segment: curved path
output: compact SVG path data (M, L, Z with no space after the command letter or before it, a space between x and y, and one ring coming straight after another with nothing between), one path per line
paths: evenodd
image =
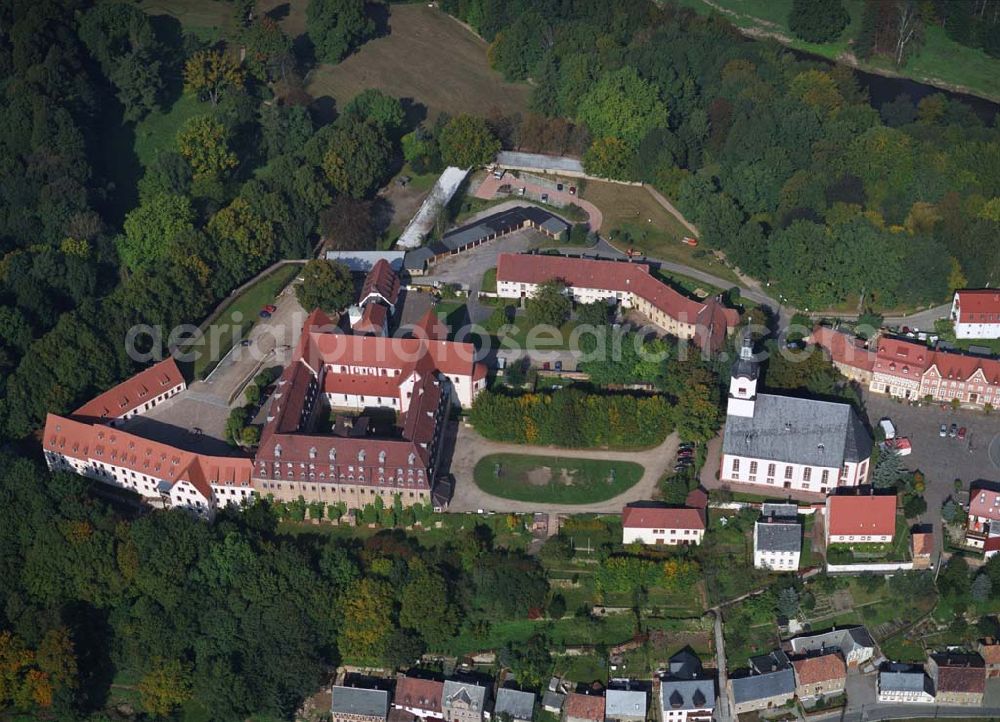
M676 433L670 433L661 444L653 448L631 452L596 449L567 449L543 446L533 446L496 442L484 438L473 429L460 422L451 467L457 484L449 511L468 512L479 510L502 512L587 513L619 513L624 505L632 502L651 499L659 481L665 473L673 467L679 439ZM486 493L475 484L472 472L481 458L494 453L506 453L544 457L578 458L633 462L644 466L644 473L636 484L621 494L608 500L586 504L543 504L506 499Z
M510 185L514 187L522 187L526 189L526 196L508 196L513 200L526 200L534 203L543 193L548 195L549 199L556 202L556 213L559 209L558 206L566 206L573 204L583 209L588 215L590 228L595 232L599 231L603 223L603 215L599 208L592 203L566 191L559 191L552 187L546 186L530 181L506 175L501 179L496 179L491 173L479 184L474 193L474 197L486 200L490 200L496 197L497 190L503 185Z

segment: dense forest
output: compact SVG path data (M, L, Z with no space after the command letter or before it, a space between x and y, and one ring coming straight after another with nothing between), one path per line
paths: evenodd
M567 118L587 126L594 139L583 158L591 173L655 184L701 227L702 239L752 276L768 282L796 306L817 309L851 301L880 309L943 301L952 287L996 285L1000 273L1000 136L994 119L987 125L967 106L938 93L915 104L904 96L876 111L848 69L800 59L777 44L746 40L722 17L702 17L668 3L543 0L535 1L445 0L443 7L472 25L489 42L492 65L511 80L533 79L533 108L540 113Z
M409 665L427 649L447 653L459 633L485 635L493 625L543 610L549 589L539 562L493 548L492 533L485 527L451 533L448 543L426 549L400 532L385 531L362 542L319 535L283 536L276 531L277 514L265 501L242 512L225 512L210 526L179 510L126 518L93 499L83 478L60 474L51 476L29 460L0 456L0 694L0 709L48 709L60 719L106 720L102 713L114 678L137 689L141 714L166 717L182 706L189 719L238 720L255 713L287 718L320 684L330 667L345 659L356 663Z

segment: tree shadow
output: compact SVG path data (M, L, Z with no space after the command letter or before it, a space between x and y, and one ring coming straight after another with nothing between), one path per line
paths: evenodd
M70 630L77 653L79 692L79 703L85 710L96 710L105 707L115 671L111 658L111 640L112 632L105 613L87 603L77 602L65 607L62 612L63 621Z
M290 3L286 2L276 6L266 13L266 17L267 17L277 22L287 18L290 13Z
M317 63L315 45L307 33L303 33L292 40L292 51L299 63L304 68L313 68Z
M366 3L365 8L365 15L374 22L375 30L373 37L381 37L389 35L391 31L389 4L380 2L376 3Z
M376 236L381 236L386 233L390 226L394 215L395 210L393 202L384 196L378 196L372 201L371 210L371 217L372 223Z
M338 117L336 101L332 96L325 95L314 99L308 108L315 124L319 127L335 122Z
M428 115L428 109L424 104L417 101L413 98L408 97L399 99L404 112L405 119L405 123L407 130L412 130L427 119Z

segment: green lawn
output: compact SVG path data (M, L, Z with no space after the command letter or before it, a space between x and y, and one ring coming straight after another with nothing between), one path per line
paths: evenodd
M494 267L487 270L483 275L481 283L481 291L486 292L495 293L497 289L497 282L496 278L497 274L497 269Z
M491 454L480 459L474 470L474 479L477 485L486 492L504 498L541 503L584 504L607 500L621 494L638 482L644 471L641 465L631 462L568 458L513 454ZM499 464L499 477L494 473Z
M200 379L208 375L215 366L230 350L234 341L233 332L234 327L239 328L241 336L245 337L250 330L259 320L258 313L263 306L273 302L281 291L290 283L301 270L301 265L291 264L279 268L247 289L227 305L213 324L204 332L208 340L213 336L218 339L215 356L208 351L212 344L207 342L193 364L193 377Z
M933 23L925 30L924 40L918 53L912 56L904 67L898 68L887 58L875 58L860 63L859 69L886 71L923 82L935 82L955 86L962 86L970 92L996 98L1000 97L1000 60L990 57L980 50L962 45L948 38L943 28ZM676 0L679 4L706 15L716 11L712 6L722 8L724 16L736 26L780 35L791 47L834 60L852 50L850 41L858 35L865 0L844 0L852 21L836 42L817 44L803 41L793 37L788 29L787 20L792 0Z
M176 18L185 32L194 35L202 40L211 42L220 39L235 26L233 4L216 0L140 0L139 5L143 11L152 16L164 15Z
M198 100L194 95L184 94L175 101L170 108L162 112L152 112L135 126L135 153L143 166L149 166L159 151L176 148L176 136L182 125L191 117L210 112L210 106Z

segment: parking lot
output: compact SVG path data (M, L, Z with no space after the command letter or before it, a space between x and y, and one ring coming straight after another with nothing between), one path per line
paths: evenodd
M997 452L1000 447L1000 417L996 414L986 415L983 411L943 409L938 405L917 407L898 402L886 396L865 393L865 402L873 429L881 417L889 417L896 427L898 435L909 438L912 444L912 453L901 460L908 469L922 471L927 479L925 497L929 510L920 521L937 523L940 519L940 508L946 498L954 493L954 479L961 479L967 491L971 482L983 480L1000 481L1000 465ZM940 438L939 427L944 424L950 427L953 423L967 429L965 441L950 437Z

